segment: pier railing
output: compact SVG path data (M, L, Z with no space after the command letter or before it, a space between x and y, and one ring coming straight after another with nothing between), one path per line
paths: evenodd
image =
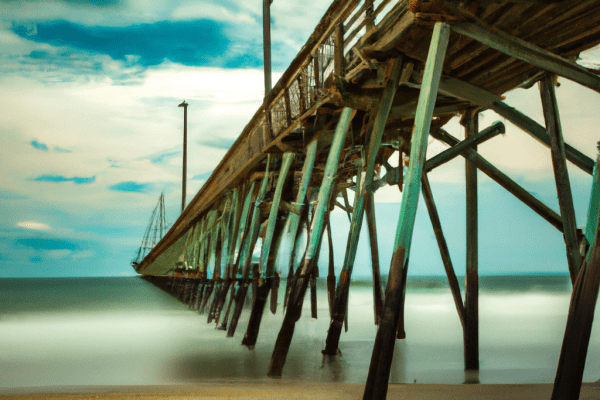
M141 270L185 234L221 195L225 189L239 179L241 175L266 157L267 150L276 145L281 151L289 150L281 139L301 126L303 120L312 115L317 108L327 100L328 94L324 87L333 74L343 76L347 73L351 75L361 68L369 68L369 63L358 51L353 49L359 38L391 9L396 10L403 2L398 3L394 8L390 7L390 0L335 0L329 8L305 44L263 102L243 131L197 194L182 213L162 240L144 259Z

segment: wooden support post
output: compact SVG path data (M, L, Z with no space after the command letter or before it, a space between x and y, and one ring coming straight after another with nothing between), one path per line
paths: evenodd
M235 281L232 281L230 285L229 298L228 306L227 307L225 314L222 320L220 325L216 328L219 330L227 330L227 326L230 313L233 302L236 296L235 285Z
M451 260L447 244L443 233L441 224L428 179L425 172L422 177L422 192L423 196L433 228L437 243L440 250L440 253L455 305L463 330L465 329L465 311L462 299L460 288Z
M424 171L427 173L460 155L468 148L475 149L477 145L482 143L496 136L501 133L505 133L505 127L502 122L496 121L489 127L478 133L467 138L461 142L427 160L424 167Z
M352 220L351 212L353 211L353 208L351 209L349 204L349 200L347 192L347 189L343 189L345 190L342 190L342 194L344 202L345 210L346 211L349 222L353 221Z
M270 306L270 310L273 315L276 314L278 303L278 295L280 284L280 276L278 272L274 270L273 277L271 283ZM283 229L283 225L280 220L276 229L277 235L276 246L275 250L275 254L278 254L283 236L284 234ZM277 255L272 261L274 265L277 260Z
M306 83L302 75L299 75L297 80L299 101L299 107L300 115L304 114L306 111L308 107L307 106L307 96Z
M279 208L284 187L290 168L295 157L295 153L284 153L276 188L273 196L273 200L268 219L263 246L263 250L260 261L262 270L265 271L266 278L272 278L274 273L274 262L277 254L271 251L271 246L272 244L279 213Z
M230 289L233 282L235 282L232 276L232 273L234 265L235 245L236 234L238 227L242 204L241 205L242 197L243 196L239 195L240 190L235 188L232 195L231 204L228 221L225 226L225 243L224 250L225 258L224 262L225 268L225 279L222 286L221 292L219 295L215 313L215 322L219 327L220 317Z
M226 225L228 224L230 215L228 207L229 207L229 199L225 203L220 220L222 221L215 226L216 234L216 245L214 271L212 279L214 282L213 298L209 310L207 323L211 323L216 317L217 308L223 286L222 271L222 257L223 253L227 253L227 238Z
M255 185L255 180L250 185L245 201L243 199L244 189L246 185L240 190L238 200L239 201L233 203L236 204L234 224L231 234L230 261L230 274L231 278L229 300L228 305L223 320L217 329L222 330L226 330L231 309L236 293L235 286L238 281L239 252L236 260L235 257L235 252L239 247L241 235L246 233L244 233L248 212L250 208L250 204Z
M332 234L330 220L330 213L327 216L327 228L328 248L329 252L328 259L328 266L327 287L329 310L330 319L333 315L333 308L335 300L335 288L336 282L334 260L334 254Z
M300 238L302 233L302 229L308 229L308 223L309 209L313 208L310 204L306 207L304 207L300 217L300 223L299 221L300 228L297 232L296 236L291 239L293 240L289 264L289 269L288 276L286 284L286 289L284 301L284 309L287 308L287 305L291 291L295 284L297 277L301 268L300 266L296 269L294 269L296 261L296 253L298 250L298 241ZM305 255L306 248L304 253Z
M315 319L317 318L317 283L316 279L318 270L318 266L315 266L313 270L310 275L310 288L311 310L311 317Z
M398 82L402 68L402 58L395 58L388 67L388 77L382 98L375 119L369 143L366 171L363 178L361 173L357 174L356 190L353 213L344 262L336 290L336 295L332 317L323 354L334 355L338 353L338 346L343 322L346 316L346 312L350 280L355 259L360 233L362 226L366 192L368 187L373 181L377 157L391 105L398 87Z
M599 210L600 206L600 166L599 168L600 161L596 163L594 170L589 206L587 222L586 227L584 234L587 240L591 245L594 241L595 228L599 220L598 215Z
M374 27L374 13L373 0L365 0L366 9L365 10L366 30L368 31L372 28Z
M375 325L379 325L383 308L383 295L381 283L378 247L377 233L375 211L375 204L373 192L367 192L365 200L365 209L370 242L371 258L372 262L373 284L374 311L375 321Z
M239 223L239 228L235 233L235 240L234 253L237 249L238 257L232 270L232 277L237 279L239 266L243 245L243 240L247 237L249 224L248 223L252 209L252 200L255 199L255 195L256 181L252 181L249 188L242 208L242 212Z
M553 79L552 75L546 73L540 82L540 89L547 132L551 142L551 152L558 199L563 225L563 235L567 252L568 267L571 278L571 282L574 283L579 271L581 264L581 257L578 250L579 246L577 235L576 219L575 214L565 155L565 150L561 126Z
M194 305L194 310L198 312L199 316L201 314L200 311L201 308L205 297L205 292L208 287L208 280L204 278L200 278L200 288L198 292L199 297Z
M535 212L555 227L562 232L563 228L561 217L555 212L520 186L510 178L499 170L474 150L469 148L462 156L476 165L479 170L480 170L528 206ZM452 146L456 145L460 141L441 129L431 134L437 139Z
M479 370L479 351L478 286L478 208L477 185L477 166L466 159L465 171L466 177L466 265L465 288L465 314L464 347L465 370ZM476 110L468 109L465 114L464 122L465 126L465 138L467 139L475 135L478 131L478 115Z
M289 92L289 88L287 88L284 92L285 111L286 115L287 127L291 126L292 122L291 104L290 99Z
M427 142L441 74L450 32L450 26L444 23L436 23L434 28L424 72L423 83L420 93L412 136L411 145L410 163L405 181L402 203L386 293L382 318L377 333L363 399L384 399L386 396L400 312L399 307L404 295L402 292L405 263L409 254L420 189L421 177L426 154Z
M237 324L242 311L248 287L250 275L250 270L252 259L252 255L258 236L260 228L260 204L264 201L267 191L268 182L273 172L269 172L271 160L269 155L266 167L265 175L262 181L260 189L257 195L251 219L250 227L247 235L244 239L240 257L243 268L243 274L242 281L236 295L234 312L227 335L229 337L233 336L237 327Z
M513 57L521 60L547 71L552 72L569 79L600 93L600 78L582 67L533 44L507 34L495 28L482 26L481 24L474 22L468 22L455 25L451 28L456 32Z
M210 244L208 256L206 262L206 271L208 271L209 265L212 260L215 263L214 266L212 279L208 283L208 287L204 294L204 298L199 313L203 314L207 304L213 292L215 285L214 275L216 270L217 247L219 230L216 221L218 210L214 210L210 212L208 226L208 232L210 235ZM204 278L208 279L208 275L206 273Z
M276 251L271 251L272 249L273 238L276 232L276 226L278 223L279 207L284 187L290 168L295 156L293 153L285 153L283 157L276 188L274 193L263 242L260 262L261 268L265 273L265 278L263 282L257 289L257 294L252 308L247 330L242 343L250 349L254 349L259 331L264 309L274 276L274 265L276 257ZM278 245L274 245L273 250L277 250ZM281 225L278 230L281 231Z
M315 140L306 147L306 156L302 170L302 177L296 198L295 205L302 205L303 214L307 209L306 202L306 197L312 176L317 152L318 141ZM288 260L289 270L286 282L286 288L284 302L284 308L286 307L290 289L294 274L294 262L298 232L301 216L294 213L289 213L284 229L284 233L288 235L288 241L290 244L290 255Z
M315 89L315 102L317 99L318 91L321 87L321 73L320 68L319 52L318 48L312 58L314 75Z
M580 270L573 289L566 326L552 396L552 400L578 399L580 392L591 331L598 294L600 279L600 224L598 199L593 194L600 192L600 183L598 179L598 166L596 166L592 188L592 197L588 210L588 221L595 220L595 226L586 225L586 238L592 237L590 250L583 266Z
M309 275L314 268L316 261L316 256L321 241L325 223L324 218L327 213L337 174L338 164L346 135L354 114L351 108L343 108L334 135L326 165L311 226L309 243L302 266L299 270L298 278L292 288L282 327L278 335L270 363L268 375L272 377L280 377L284 366L296 323L300 317L304 298L308 284Z
M341 77L345 77L345 69L344 46L344 29L343 22L339 22L336 26L335 30L334 51L334 74Z

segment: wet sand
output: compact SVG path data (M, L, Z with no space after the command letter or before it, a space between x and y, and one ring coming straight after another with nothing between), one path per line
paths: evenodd
M154 386L131 386L63 387L11 389L11 394L0 394L1 400L24 400L59 399L86 400L91 399L124 400L132 399L141 400L228 399L361 399L363 394L364 385L354 384L316 383L312 384L281 381L269 382L218 382L189 385ZM553 384L489 385L485 384L475 385L403 384L394 384L389 387L387 399L434 399L438 400L455 399L484 399L488 400L505 399L550 399ZM600 383L583 383L580 400L600 398Z

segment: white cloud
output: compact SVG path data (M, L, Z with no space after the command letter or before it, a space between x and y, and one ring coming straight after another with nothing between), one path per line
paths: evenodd
M190 3L176 8L171 14L171 19L176 20L185 20L208 19L230 23L236 22L241 23L252 24L256 23L256 18L245 12L235 12L228 8L227 8L220 4L200 3Z
M78 259L87 258L94 256L94 251L90 250L85 250L81 251L77 251L72 254L72 258L74 259Z
M66 249L57 249L55 250L48 250L44 251L44 254L46 258L55 259L63 259L68 257L73 254L73 251Z
M21 222L17 222L16 226L27 229L32 230L46 231L52 229L47 225L48 224L31 221L25 221Z

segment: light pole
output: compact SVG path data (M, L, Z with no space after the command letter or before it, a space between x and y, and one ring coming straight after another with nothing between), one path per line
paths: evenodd
M182 213L185 209L186 197L186 171L187 149L187 109L188 103L184 100L178 107L184 107L184 115L183 138L183 166L182 189Z
M265 97L268 95L272 88L271 69L271 48L270 15L270 6L273 0L263 0L263 36L264 58L264 63Z

